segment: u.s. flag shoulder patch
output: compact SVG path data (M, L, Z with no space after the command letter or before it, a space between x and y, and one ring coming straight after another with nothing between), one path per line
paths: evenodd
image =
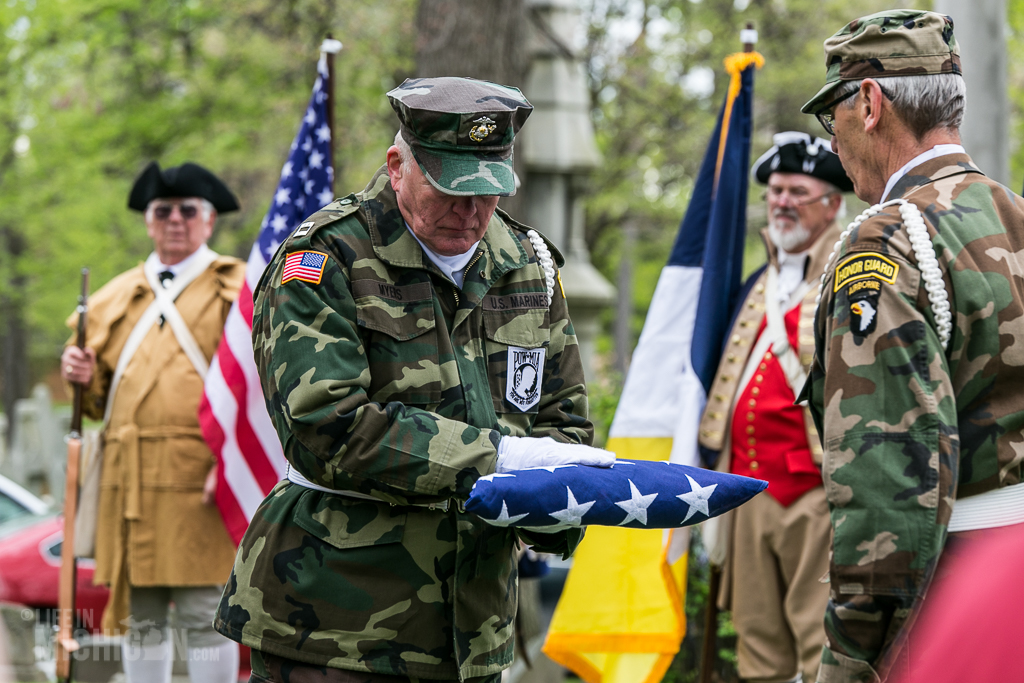
M315 251L299 251L287 255L282 274L281 285L293 280L297 280L314 284L320 284L328 255L324 253Z

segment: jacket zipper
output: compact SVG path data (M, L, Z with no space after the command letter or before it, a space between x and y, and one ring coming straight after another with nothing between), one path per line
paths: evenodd
M464 280L468 273L483 254L483 252L478 250L478 252L464 270L463 274ZM458 287L452 282L452 287L457 309L460 304L460 298L458 292Z

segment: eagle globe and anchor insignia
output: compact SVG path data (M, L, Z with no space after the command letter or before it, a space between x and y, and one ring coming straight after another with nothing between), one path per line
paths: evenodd
M489 134L495 130L496 126L496 122L488 117L484 116L473 121L476 125L469 131L469 136L473 141L478 143L483 141Z
M508 350L506 385L506 400L520 410L525 412L534 406L539 402L542 376L545 356L545 348L528 349L510 346Z

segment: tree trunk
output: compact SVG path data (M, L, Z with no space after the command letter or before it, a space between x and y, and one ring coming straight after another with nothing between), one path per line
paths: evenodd
M30 381L27 348L27 333L22 305L26 278L19 274L12 274L0 297L0 388L3 412L8 418L6 437L8 448L12 442L15 430L14 409L16 401L28 396ZM12 271L25 249L23 236L11 227L0 229L2 244Z
M526 51L528 20L525 0L420 0L417 17L416 77L458 76L485 80L522 89L529 64L529 56ZM501 207L514 216L521 215L518 196L501 199ZM525 182L525 164L516 159L515 168L521 182Z

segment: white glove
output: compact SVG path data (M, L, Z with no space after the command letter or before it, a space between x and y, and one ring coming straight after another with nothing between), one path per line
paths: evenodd
M610 467L615 461L616 457L614 453L605 450L584 445L559 443L550 437L539 438L504 436L499 440L496 472L499 473L530 468L572 464L602 467Z

